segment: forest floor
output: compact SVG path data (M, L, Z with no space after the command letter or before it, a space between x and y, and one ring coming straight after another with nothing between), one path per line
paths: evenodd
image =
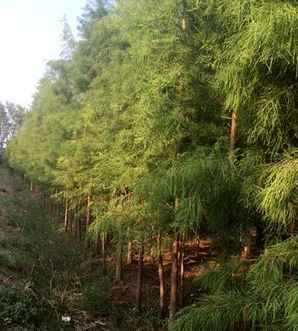
M6 168L0 166L0 330L18 331L41 330L57 331L62 330L95 330L112 331L120 330L137 331L166 330L166 321L161 321L159 317L159 295L158 276L156 262L149 255L145 255L143 301L143 311L140 315L135 309L137 264L136 260L130 265L125 265L124 280L120 283L113 283L113 268L110 269L107 276L103 277L100 265L100 257L92 255L87 258L84 249L84 245L63 233L59 227L59 222L54 222L41 206L37 197L31 194L30 190L26 188L23 179ZM186 265L185 304L190 304L197 295L200 290L194 286L193 279L202 271L201 262L205 260L208 254L209 246L208 240L202 240L199 246L192 244L186 246L187 254ZM164 257L166 278L166 291L169 298L169 279L171 258L170 253L166 253Z

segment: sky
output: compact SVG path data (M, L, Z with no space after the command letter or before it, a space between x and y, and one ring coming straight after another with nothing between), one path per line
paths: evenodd
M36 89L38 82L42 77L45 71L47 61L57 58L60 54L62 45L61 38L63 26L62 19L65 14L75 34L77 25L77 17L81 15L82 9L86 3L86 0L0 0L0 102L8 101L20 104L24 106L29 106Z

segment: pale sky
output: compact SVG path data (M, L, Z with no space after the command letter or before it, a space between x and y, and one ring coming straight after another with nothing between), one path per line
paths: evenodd
M43 75L48 60L57 58L61 50L61 36L63 25L61 21L65 13L74 33L75 33L77 25L77 18L81 13L83 8L87 0L0 0L0 102L11 101L26 106L30 104L38 82Z

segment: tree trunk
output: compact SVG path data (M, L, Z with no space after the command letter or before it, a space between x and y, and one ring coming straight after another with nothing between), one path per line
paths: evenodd
M150 255L151 263L154 264L155 260L155 253L153 245L150 250Z
M173 243L172 250L172 257L171 278L171 287L170 298L169 315L171 321L174 317L177 311L177 307L178 287L178 261L179 241L179 234L176 234L176 236Z
M181 23L181 27L184 32L187 30L187 18L185 17L183 17Z
M132 264L132 259L133 261L132 256L133 254L132 243L130 240L128 243L127 259L127 263L128 265Z
M47 213L48 211L48 200L47 193L44 193L44 209Z
M48 197L48 212L51 217L52 219L53 217L53 212L52 205L52 201L51 197Z
M77 211L77 207L75 207L74 212L74 222L75 234L75 238L78 238L78 218Z
M143 275L144 257L144 246L143 241L140 245L139 249L138 264L138 270L137 289L137 309L139 313L141 312L142 304L142 297L143 279Z
M69 210L68 211L68 227L71 234L73 233L73 210L69 208L69 207L68 205Z
M59 201L56 201L55 205L56 209L56 216L57 220L61 221L60 220L60 208Z
M65 203L65 207L64 222L64 228L65 232L68 232L69 224L69 216L68 212L69 214L68 207L68 200L66 200Z
M236 112L233 111L232 114L231 124L230 137L230 156L232 159L235 155L235 143L236 139L237 125L237 116Z
M251 257L252 250L251 249L252 243L252 239L251 234L249 229L245 234L244 232L245 244L241 253L241 257L245 259L247 259Z
M96 255L101 254L101 234L97 234L96 237L96 239L94 247L94 252L95 256L98 256Z
M198 257L200 254L200 238L199 235L197 239L196 237L196 256Z
M88 195L87 200L86 215L86 230L87 230L90 224L90 213L91 199L90 195Z
M123 280L123 263L122 259L123 251L122 240L119 240L117 250L116 267L116 281L120 282L121 281Z
M82 238L82 221L78 212L77 223L78 221L78 233L79 239L81 242Z
M187 18L185 14L186 10L186 4L185 0L183 0L182 3L182 7L183 15L181 23L181 27L183 32L185 32L187 29Z
M106 244L106 234L103 232L101 235L101 246L102 262L102 269L103 275L106 275L106 246L105 248Z
M179 249L180 247L179 260L179 270L180 268L179 277L179 305L181 309L184 305L184 236L183 236L180 242Z
M85 248L87 249L89 246L88 231L90 223L90 214L91 198L89 194L87 198L86 215L86 226L85 243Z
M160 314L161 318L164 318L165 316L165 288L164 269L163 263L162 248L162 238L160 233L157 238L158 259L158 266L159 282L160 302Z

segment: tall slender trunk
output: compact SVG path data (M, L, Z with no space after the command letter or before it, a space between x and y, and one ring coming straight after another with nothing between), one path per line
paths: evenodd
M143 275L144 257L144 247L143 240L140 244L138 258L138 270L137 289L137 308L138 312L141 312L142 304L142 297L143 279Z
M160 314L161 318L164 318L165 316L165 288L164 269L163 263L162 246L162 237L160 233L157 238L158 259L158 266L159 284L160 304Z
M64 213L64 209L65 207L62 201L59 206L59 213L61 217L62 217Z
M235 155L235 144L236 140L237 126L237 115L235 111L233 111L232 114L231 122L230 139L230 156L232 159Z
M69 208L69 207L68 205L69 210L68 211L68 228L71 234L73 233L73 210Z
M53 214L52 209L53 211L52 206L52 200L50 196L48 198L48 212L51 217L53 217Z
M180 242L179 249L179 305L181 309L184 305L184 272L185 268L184 261L184 235L183 235Z
M89 246L88 232L90 223L91 223L90 220L90 212L91 202L91 198L89 194L87 198L86 215L86 226L85 243L85 248L87 249Z
M200 254L200 237L198 236L195 241L196 241L196 256L199 256Z
M88 195L87 200L86 215L86 229L87 231L89 224L90 226L90 211L91 203L91 199L90 195Z
M182 6L183 16L181 22L181 27L183 32L186 32L187 28L187 25L188 21L187 23L186 8L186 1L184 0L182 2Z
M45 207L44 208L47 213L48 213L48 196L46 191L44 194L44 199Z
M122 262L123 248L122 242L121 238L118 242L117 252L116 263L116 281L120 282L121 281L123 280L123 260Z
M130 241L128 242L127 255L127 264L132 264L132 253L133 255L132 242Z
M57 219L58 219L59 215L58 207L58 203L55 199L54 201L54 218Z
M80 214L78 213L77 221L78 223L78 235L80 242L82 239L82 221L80 217Z
M60 217L60 202L57 200L55 204L56 210L56 217L58 221Z
M104 231L101 235L101 246L102 262L102 269L103 275L106 275L106 235Z
M44 194L44 208L47 213L48 211L48 199L46 191Z
M65 207L64 222L64 228L65 232L68 232L69 224L69 215L68 204L68 200L66 199L65 203Z
M153 245L150 250L150 255L151 263L153 264L155 261L155 253Z
M78 218L77 211L77 207L75 207L74 210L74 222L75 234L75 238L78 238Z
M99 254L101 254L101 234L97 234L96 237L96 239L94 247L94 252L95 256Z
M251 230L249 229L248 231L244 232L243 231L243 236L245 240L245 244L243 248L241 253L241 257L245 259L250 258L252 253L252 237L250 232Z
M171 278L171 285L170 298L169 315L171 321L174 317L177 311L177 307L178 289L178 261L179 241L179 234L176 234L173 244L172 249L172 257Z
M187 18L185 17L183 17L181 23L181 27L184 32L187 30Z
M57 195L58 191L56 188L55 193L55 197L53 199L53 214L54 218L58 219L59 215L58 206Z

